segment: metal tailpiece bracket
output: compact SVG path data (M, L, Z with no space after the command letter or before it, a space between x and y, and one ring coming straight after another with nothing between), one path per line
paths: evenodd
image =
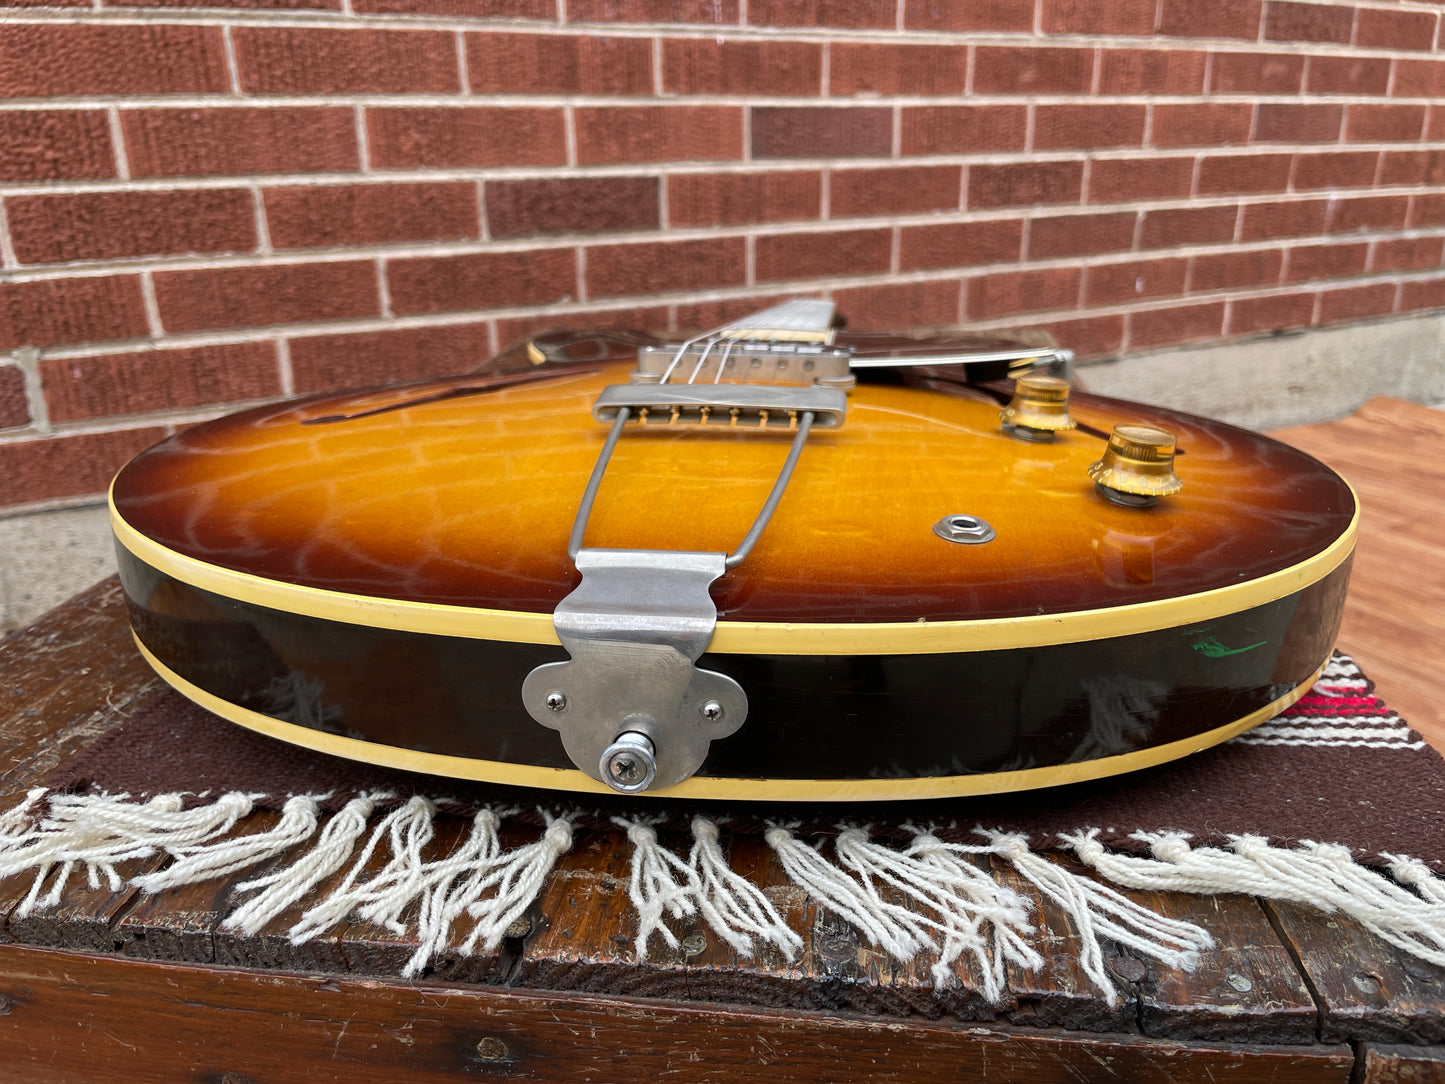
M583 548L584 534L601 481L632 408L620 404L579 506L567 549L583 579L558 605L553 616L558 639L571 655L570 661L544 664L532 670L522 684L523 703L534 720L560 733L567 756L587 775L625 793L668 787L690 778L702 766L712 741L732 734L745 720L749 706L743 688L729 676L694 666L711 641L718 617L710 585L747 557L780 501L814 423L814 411L803 410L785 462L751 528L733 553Z
M523 700L534 720L559 731L568 757L588 775L626 792L676 785L694 774L706 758L711 741L731 734L745 721L748 706L745 693L733 678L694 666L711 640L717 617L709 586L726 571L724 553L583 549L575 557L583 582L557 606L553 624L571 660L539 666L524 679Z

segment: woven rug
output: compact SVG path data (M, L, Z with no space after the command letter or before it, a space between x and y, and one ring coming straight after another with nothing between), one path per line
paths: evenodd
M1315 687L1289 711L1223 745L1170 765L1115 778L1013 795L866 805L719 805L537 792L391 771L313 753L237 728L169 691L158 695L0 817L0 876L34 870L33 886L17 915L57 905L72 874L150 892L249 873L223 926L255 934L293 904L310 905L288 934L299 944L354 916L416 933L420 946L403 974L421 976L438 954L495 946L537 896L558 857L583 833L621 827L633 844L631 896L638 913L637 951L644 957L653 938L676 943L667 920L699 916L743 954L769 942L791 956L802 946L764 893L728 868L726 852L730 835L761 834L791 880L899 960L931 953L938 982L951 981L953 961L966 952L978 959L987 997L999 998L1005 963L1037 967L1028 905L989 874L989 861L1006 862L1064 910L1074 927L1081 962L1110 999L1115 991L1104 969L1101 937L1187 969L1212 942L1208 930L1153 914L1107 885L1212 894L1240 892L1345 912L1404 951L1445 966L1445 803L1445 761L1373 694L1373 687L1352 660L1337 654ZM470 831L451 854L428 852L441 818L469 818ZM532 841L506 850L498 831L511 821L533 826ZM1043 857L1048 851L1071 851L1094 876ZM264 832L242 820L256 808L280 814ZM464 912L477 922L457 943L452 931ZM128 874L143 859L150 873Z

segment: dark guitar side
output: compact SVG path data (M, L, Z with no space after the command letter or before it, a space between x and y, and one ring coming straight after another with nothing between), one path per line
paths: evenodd
M1339 625L1357 508L1347 485L1312 459L1258 435L1182 414L1079 395L1073 407L1082 429L1033 445L1002 433L994 400L971 389L862 385L852 394L846 426L811 438L781 507L750 559L714 586L720 625L702 665L735 677L748 692L749 721L732 737L716 741L698 776L664 794L722 797L878 798L985 792L1060 783L1154 764L1225 739L1293 702L1327 658ZM123 576L138 641L166 678L213 710L277 736L378 763L529 785L597 790L520 704L520 682L536 664L567 658L551 631L550 611L578 582L565 548L572 517L604 432L588 415L600 388L626 379L626 365L608 363L469 377L268 407L192 429L140 456L117 477L112 496ZM587 545L728 551L743 534L778 467L789 435L651 426L627 431L589 527ZM1148 421L1178 433L1186 491L1147 510L1119 508L1098 496L1084 471L1118 421ZM956 546L932 534L937 519L960 512L985 517L999 536L984 546Z

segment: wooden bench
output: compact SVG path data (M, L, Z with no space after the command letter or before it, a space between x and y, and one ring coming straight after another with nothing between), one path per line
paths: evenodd
M1250 898L1134 894L1153 908L1204 924L1220 944L1191 975L1113 948L1108 962L1121 996L1112 1008L1081 973L1057 911L1040 900L1042 970L1010 972L1004 1004L987 1005L961 962L956 985L936 990L926 963L900 967L793 888L778 893L807 948L792 965L774 952L742 960L703 926L676 925L677 951L654 942L647 962L635 959L635 918L627 897L628 845L620 833L590 833L558 865L537 903L494 953L441 959L433 977L413 983L395 977L415 946L405 937L357 920L299 948L285 939L286 915L257 937L219 929L231 885L217 882L146 896L73 882L58 908L16 917L31 879L0 880L0 1079L21 1081L186 1080L218 1082L451 1080L472 1076L534 1080L939 1080L1445 1081L1445 970L1403 956L1350 921ZM52 767L91 742L161 686L131 646L119 586L108 580L0 644L0 810L9 808ZM731 863L765 886L788 883L764 844L735 846Z

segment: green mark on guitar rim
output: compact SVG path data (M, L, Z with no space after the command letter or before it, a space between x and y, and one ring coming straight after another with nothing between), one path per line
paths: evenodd
M1242 647L1230 648L1216 638L1208 637L1194 643L1192 646L1195 651L1209 658L1222 658L1242 654L1255 649L1264 645L1268 640L1261 641Z

